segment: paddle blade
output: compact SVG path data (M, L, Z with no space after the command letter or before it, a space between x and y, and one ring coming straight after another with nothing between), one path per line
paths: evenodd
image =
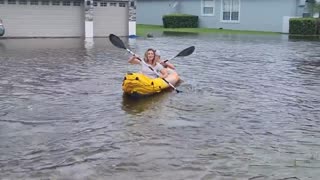
M193 53L195 49L195 46L191 46L183 50L177 55L176 56L176 57L187 56Z
M109 37L109 39L113 45L119 48L121 48L126 49L126 48L122 40L117 36L113 34L110 34Z

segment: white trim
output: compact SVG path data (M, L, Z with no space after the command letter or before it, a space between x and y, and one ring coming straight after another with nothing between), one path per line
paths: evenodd
M241 8L241 0L239 0L239 9L238 20L223 20L223 1L225 0L221 0L221 5L220 18L220 22L227 23L240 23Z
M215 14L215 12L216 0L212 0L213 2L213 7L212 5L213 9L213 13L211 14L204 14L203 10L204 6L204 0L202 0L200 1L201 5L201 16L214 16Z
M94 42L93 38L85 38L84 42L85 40L84 46L86 50L89 50L93 48Z
M129 21L129 34L127 35L132 36L132 35L136 36L136 21Z
M93 22L91 21L85 21L85 37L88 38L92 38L93 36Z
M293 18L300 18L297 16L283 16L282 21L282 33L288 34L289 32L289 27L290 19Z

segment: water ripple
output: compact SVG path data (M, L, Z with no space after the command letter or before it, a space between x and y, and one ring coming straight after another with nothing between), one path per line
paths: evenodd
M181 50L192 45L196 46L195 53L187 57L179 57L172 60L184 81L177 87L184 92L178 94L173 91L167 91L156 96L142 99L132 99L122 94L121 83L125 73L139 70L139 66L127 65L129 54L122 49L116 48L104 38L93 39L94 44L77 38L53 39L8 39L1 41L0 74L0 167L1 177L7 179L66 179L249 179L253 180L268 179L317 179L320 175L319 167L320 86L318 41L294 41L283 35L203 35L199 34L185 35L158 34L153 38L122 39L136 53L142 56L146 48L153 47L161 50L164 58L174 57Z

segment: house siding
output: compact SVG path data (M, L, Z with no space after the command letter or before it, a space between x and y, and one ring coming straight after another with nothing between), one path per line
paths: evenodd
M240 30L269 31L276 32L282 32L283 16L301 16L302 10L303 7L299 7L299 0L240 0L240 23L229 23L221 22L221 6L222 0L215 0L215 9L214 16L201 16L201 0L184 0L180 1L178 10L181 13L191 14L199 16L199 27L218 28ZM141 24L162 25L162 16L166 14L177 12L177 8L172 8L171 5L174 2L171 0L138 0L137 5L137 23Z
M238 25L226 24L220 24L225 28L235 28L241 30L250 29L248 30L267 31L282 32L283 16L296 16L297 10L297 5L296 0L267 0L263 1L263 0L259 1L249 0L241 0L240 22Z
M158 25L162 25L162 16L165 14L167 14L175 12L175 10L174 9L169 7L170 2L166 0L162 1L151 0L149 1L142 1L138 0L136 6L136 20L138 24L143 24Z

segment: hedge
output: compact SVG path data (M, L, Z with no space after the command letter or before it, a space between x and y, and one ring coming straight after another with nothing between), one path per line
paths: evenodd
M290 34L307 35L314 35L318 34L318 24L317 26L318 20L315 18L291 18L289 22L289 32Z
M198 16L186 14L167 14L169 15L165 15L162 17L163 23L163 27L166 28L197 28L198 26Z

